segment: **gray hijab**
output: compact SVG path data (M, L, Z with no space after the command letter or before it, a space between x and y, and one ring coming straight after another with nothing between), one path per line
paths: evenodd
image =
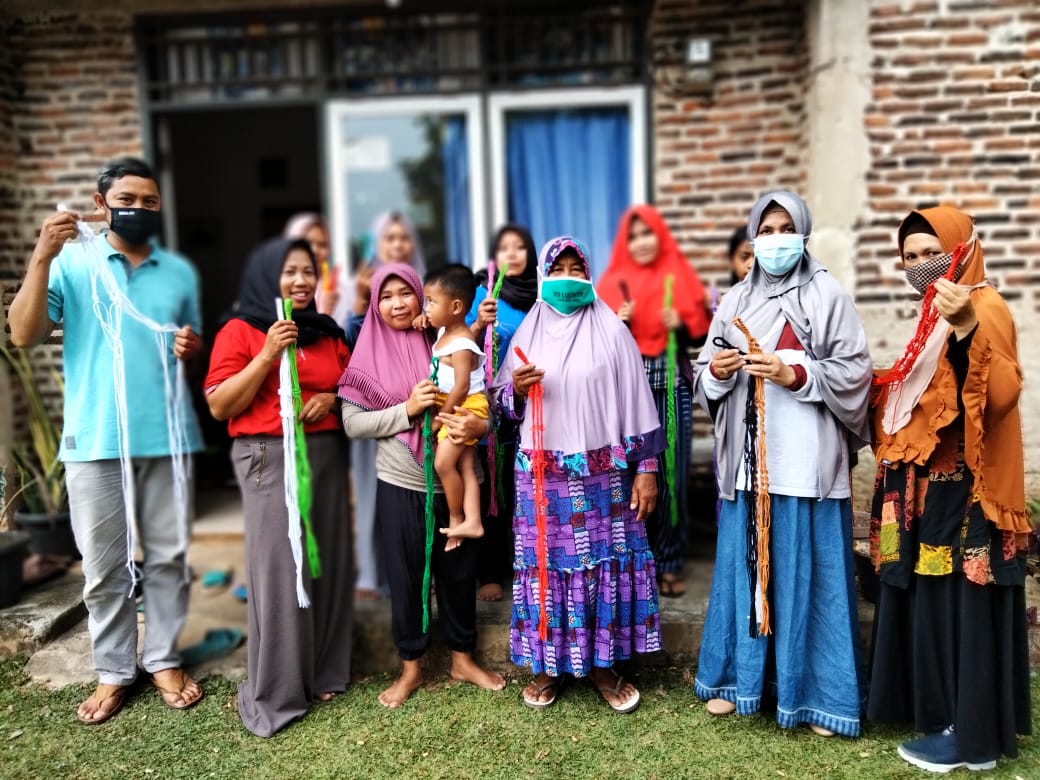
M742 373L724 396L712 402L706 397L701 379L715 353L722 349L713 343L717 336L745 351L746 339L731 322L739 316L767 353L774 352L784 319L789 324L811 361L805 366L813 381L813 399L820 437L819 470L820 499L828 497L841 471L849 468L850 454L869 443L868 395L873 374L864 331L850 297L807 249L798 263L782 277L768 274L756 262L746 278L723 297L696 365L695 391L699 403L714 417L720 495L732 500L741 459L745 426L743 418L747 393L746 378ZM808 238L812 227L811 215L804 201L792 192L780 190L764 193L751 208L748 221L748 238L754 238L768 206L775 202L790 215L797 231Z

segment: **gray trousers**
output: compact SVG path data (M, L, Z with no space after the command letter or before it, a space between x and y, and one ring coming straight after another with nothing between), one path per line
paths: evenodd
M355 504L355 513L357 588L388 593L388 587L378 529L376 525L376 501L377 479L375 467L377 443L374 439L350 439L352 480Z
M85 462L65 462L72 529L81 555L85 579L84 594L95 669L100 683L128 685L137 677L138 622L131 575L127 568L128 557L125 508L119 459ZM141 665L149 673L181 665L176 643L186 618L189 589L185 565L186 552L177 526L171 458L133 458L139 543L143 552L144 636ZM189 497L194 494L189 483Z
M269 737L302 716L319 694L344 691L350 679L353 616L354 574L349 488L346 478L347 442L341 431L306 435L313 490L311 521L318 547L323 575L313 580L305 573L305 583L311 606L301 610L296 597L296 570L291 551L283 483L284 454L282 438L256 436L235 438L230 455L243 496L247 566L248 614L247 678L238 687L238 708L244 726L258 736Z

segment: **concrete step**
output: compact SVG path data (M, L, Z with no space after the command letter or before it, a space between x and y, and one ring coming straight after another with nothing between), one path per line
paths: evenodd
M663 651L637 658L637 664L653 666L660 665L690 666L695 663L701 639L711 578L711 562L693 562L687 577L688 593L680 598L661 600ZM90 682L94 680L86 621L82 620L55 640L34 651L26 670L34 681L51 687ZM355 612L353 658L353 668L356 676L396 672L400 666L391 635L389 601L357 601ZM229 590L213 595L205 594L197 581L193 586L189 619L182 637L182 647L201 640L208 628L233 627L245 629L245 605L235 601ZM509 658L509 625L511 605L508 599L495 603L477 602L478 639L477 656L484 665L504 673L517 673ZM199 677L218 675L234 680L243 679L246 669L246 650L244 645L227 656L204 663L192 671ZM435 609L433 616L433 646L423 662L433 675L447 672L451 654L439 640ZM873 607L861 600L860 621L865 643L869 641Z
M83 578L77 565L64 575L23 591L17 604L0 610L0 659L17 655L30 656L48 643L59 637L84 617L86 613L82 598Z

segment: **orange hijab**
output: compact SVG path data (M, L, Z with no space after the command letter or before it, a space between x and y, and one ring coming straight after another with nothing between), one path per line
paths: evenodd
M691 337L696 339L706 335L709 325L704 288L698 276L683 255L659 212L651 205L637 205L627 210L620 220L609 265L596 287L599 296L615 313L626 300L622 289L626 284L631 300L636 302L630 324L631 334L635 338L641 354L648 357L657 357L666 350L668 331L663 321L665 279L670 273L674 278L672 308L677 310ZM658 255L649 265L641 265L633 259L628 249L629 230L634 217L644 221L657 237L659 244Z
M1023 449L1018 401L1022 385L1022 374L1017 355L1017 332L1009 310L1001 296L990 285L970 291L978 323L969 348L969 372L960 394L964 407L964 436L965 460L975 479L974 488L987 518L1002 530L1023 534L1032 531L1025 505ZM933 374L906 426L892 434L885 434L882 424L889 386L874 401L875 456L879 462L926 464L938 441L936 431L953 422L958 414L957 381L944 343L934 366L919 366ZM933 228L944 251L952 252L957 245L969 241L974 231L973 218L950 206L940 206L916 211ZM984 281L985 271L981 242L977 239L964 260L965 266L958 283L969 286ZM952 333L950 326L941 318L936 327Z

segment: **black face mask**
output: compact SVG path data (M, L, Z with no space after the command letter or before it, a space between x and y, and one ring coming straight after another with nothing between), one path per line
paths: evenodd
M161 230L161 212L142 208L110 207L111 213L111 230L128 243L132 245L142 245Z

